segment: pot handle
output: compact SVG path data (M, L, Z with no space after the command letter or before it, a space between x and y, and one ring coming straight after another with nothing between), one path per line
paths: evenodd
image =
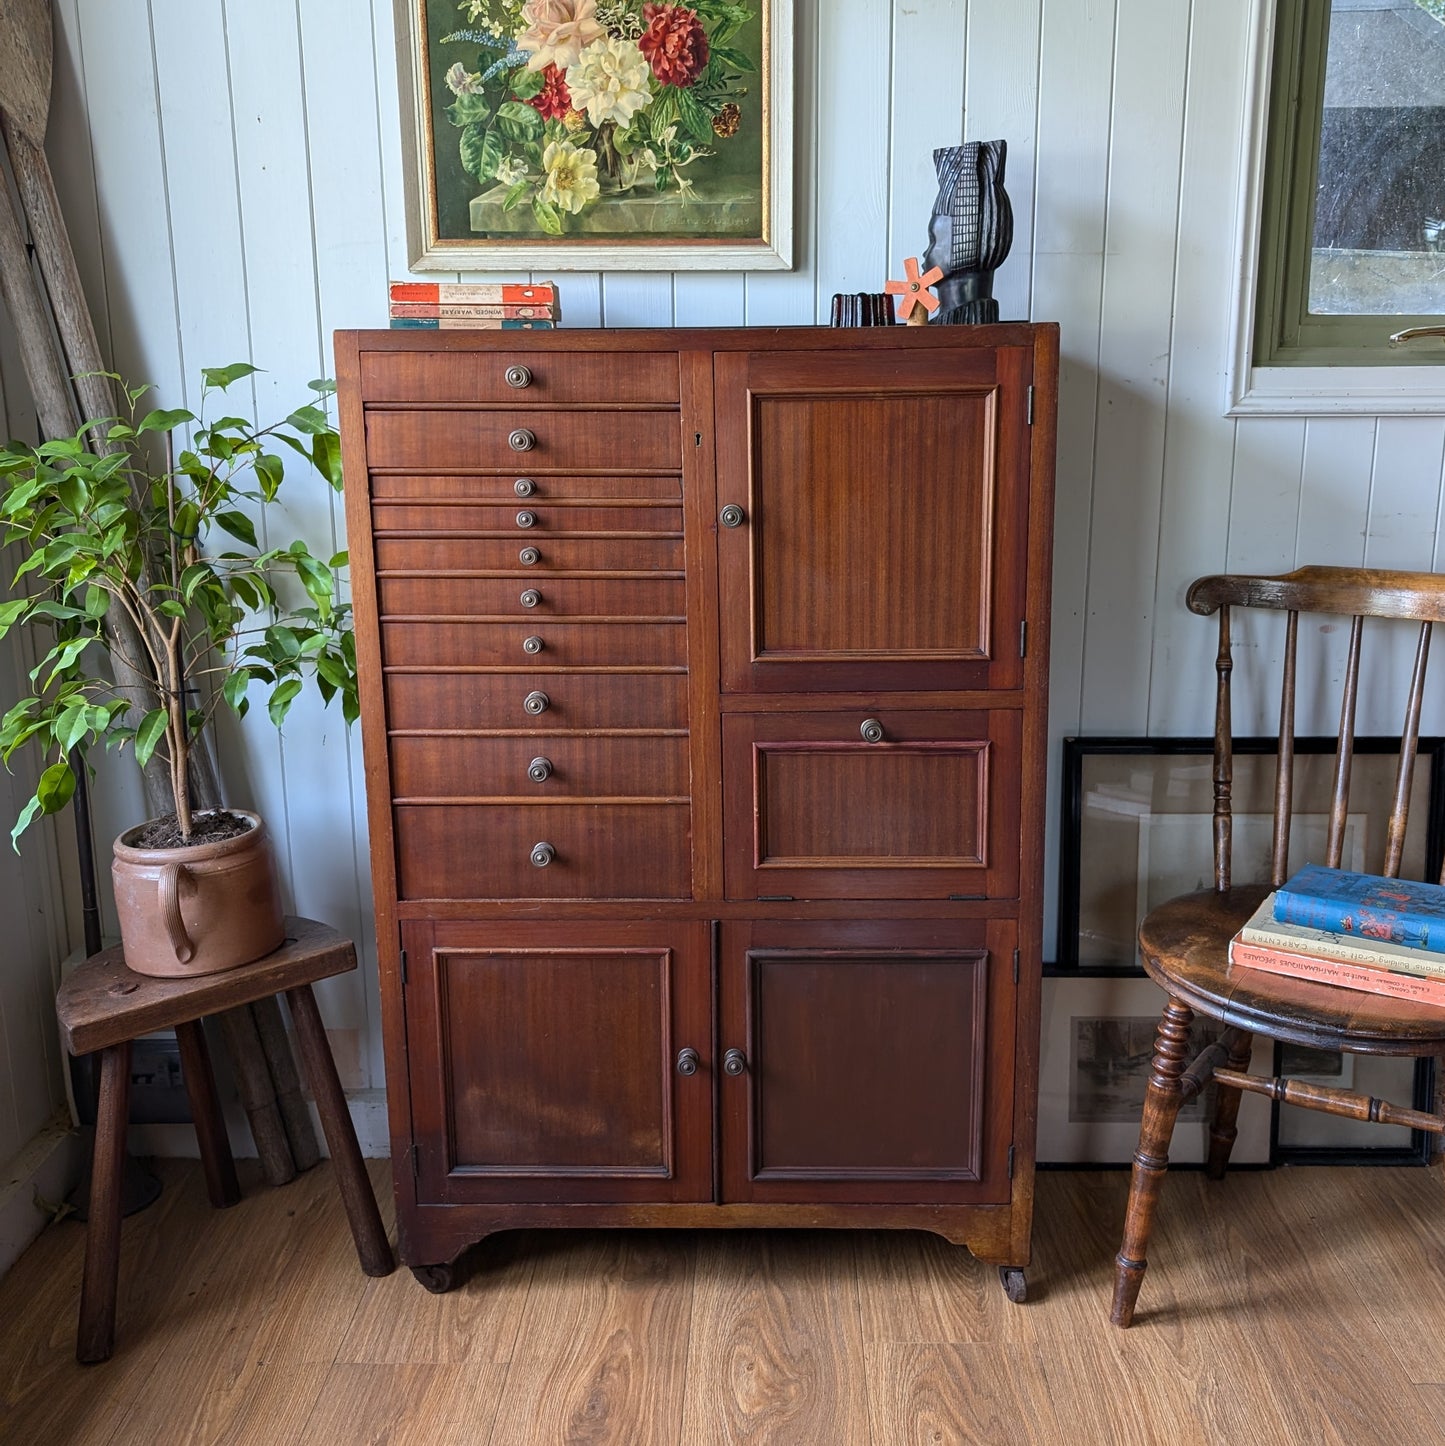
M171 862L164 865L159 880L159 892L160 904L170 941L178 962L184 964L190 962L195 952L195 946L187 933L180 906L179 887L182 875L189 877L185 864Z

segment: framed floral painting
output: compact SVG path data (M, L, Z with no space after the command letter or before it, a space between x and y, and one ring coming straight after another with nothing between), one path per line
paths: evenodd
M692 0L691 4L652 3L648 0L397 0L410 264L413 270L779 269L791 267L792 147L792 0Z

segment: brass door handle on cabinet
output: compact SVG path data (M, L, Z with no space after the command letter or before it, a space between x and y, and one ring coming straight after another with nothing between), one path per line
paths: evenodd
M520 389L530 385L532 378L529 368L523 365L514 365L506 369L505 380L509 386Z
M524 652L530 655L540 654L544 649L544 640L539 636L533 635L525 638L522 645Z
M540 560L540 553L537 548L528 546L519 551L519 561L522 565L529 566L537 564Z
M865 719L860 728L860 734L864 741L870 743L876 743L882 741L884 737L884 731L883 726L879 720L874 718Z
M676 1067L678 1073L685 1076L691 1076L697 1073L700 1062L700 1057L697 1051L690 1046L681 1050L677 1056Z
M516 524L519 528L528 529L534 527L538 521L535 513L529 510L523 510L516 514Z
M553 771L553 766L550 760L543 756L539 756L530 761L528 768L528 776L531 781L539 784L545 782L551 775Z
M525 711L531 715L539 715L547 711L550 706L550 700L547 694L541 691L532 691L525 697L523 705Z
M532 450L536 444L536 435L527 428L517 428L508 435L508 444L511 449L517 452L526 452Z
M728 504L721 509L719 519L723 526L730 529L739 527L745 519L744 510L736 504Z
M536 589L526 589L520 594L519 601L521 606L529 609L536 608L541 602L541 595Z
M725 1073L732 1076L740 1075L745 1071L747 1062L745 1055L742 1050L734 1048L725 1052L723 1063L723 1068Z
M536 489L536 485L533 479L527 478L518 478L514 483L514 491L518 497L527 497L533 495Z
M543 841L534 845L530 854L530 861L533 866L540 868L549 866L555 858L555 849L550 843Z

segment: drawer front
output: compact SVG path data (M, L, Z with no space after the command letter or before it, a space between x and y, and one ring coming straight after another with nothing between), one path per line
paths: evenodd
M481 736L396 736L390 742L393 795L398 802L420 799L519 799L590 798L686 800L689 787L688 742L684 736L585 737L539 733L531 737Z
M362 394L371 402L506 402L521 406L582 402L675 403L679 399L678 362L672 353L537 351L502 346L477 352L362 352L361 357ZM508 371L523 366L528 373L524 386L508 383Z
M687 898L690 892L689 808L685 805L565 804L552 806L396 805L394 809L399 889L404 899L573 898ZM538 868L532 860L542 843L550 848L546 865Z
M381 626L383 657L390 666L538 666L557 668L600 666L679 666L685 663L685 627L681 622L640 625L630 622L560 624L536 619L511 625L437 621L415 622L383 621Z
M434 574L454 572L505 571L526 567L541 571L659 571L681 573L685 562L681 538L640 538L535 536L513 529L514 536L481 538L398 539L381 536L374 539L377 572L412 571Z
M559 410L541 409L526 412L508 408L491 411L419 411L369 412L366 423L368 456L372 468L497 469L525 465L526 471L587 470L616 467L647 470L675 469L680 466L680 421L676 411Z
M887 710L870 719L854 713L728 716L724 720L725 868L728 897L744 899L783 894L799 898L1012 898L1018 892L1021 716L1017 711L904 713ZM882 729L876 741L865 741L863 729Z
M685 672L619 673L552 673L534 670L509 673L403 672L388 669L385 681L388 723L393 730L542 731L566 732L605 729L685 729L687 725L687 677ZM544 693L548 705L540 713L530 713L523 703L532 692Z
M634 533L681 536L682 530L682 509L666 505L655 506L563 504L513 498L512 502L493 505L451 504L373 504L373 530L378 533L409 533L413 534L514 532L531 534Z
M515 470L487 474L437 475L377 474L370 479L370 494L374 502L430 502L442 504L495 501L521 506L530 501L585 501L589 500L681 503L681 481L678 475L625 476L601 475L525 475L520 460Z
M541 568L531 571L520 568L507 577L384 575L378 579L379 608L383 617L402 615L517 618L540 617L614 616L682 619L685 614L684 582L680 579L641 577L579 577L548 575Z

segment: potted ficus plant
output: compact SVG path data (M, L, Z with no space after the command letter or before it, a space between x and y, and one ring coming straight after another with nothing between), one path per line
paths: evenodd
M20 553L11 600L0 604L0 637L17 625L46 629L31 688L0 720L0 755L8 762L19 748L38 747L49 761L12 831L14 843L35 818L64 808L76 790L72 754L130 746L143 768L163 758L174 812L128 829L115 841L112 870L126 963L137 972L162 976L219 972L270 953L284 938L274 859L263 820L244 809L193 809L191 756L219 706L245 715L253 688L266 691L269 716L278 728L308 682L353 721L358 711L350 606L336 595L345 553L322 559L300 541L262 548L253 518L281 492L288 450L340 490L339 441L323 406L332 384L311 382L313 397L276 424L260 427L237 415L205 416L214 397L258 370L248 363L204 370L199 411L141 409L148 388L117 385L126 402L120 416L87 423L74 437L0 448L0 540ZM177 453L171 438L185 428L190 442Z

